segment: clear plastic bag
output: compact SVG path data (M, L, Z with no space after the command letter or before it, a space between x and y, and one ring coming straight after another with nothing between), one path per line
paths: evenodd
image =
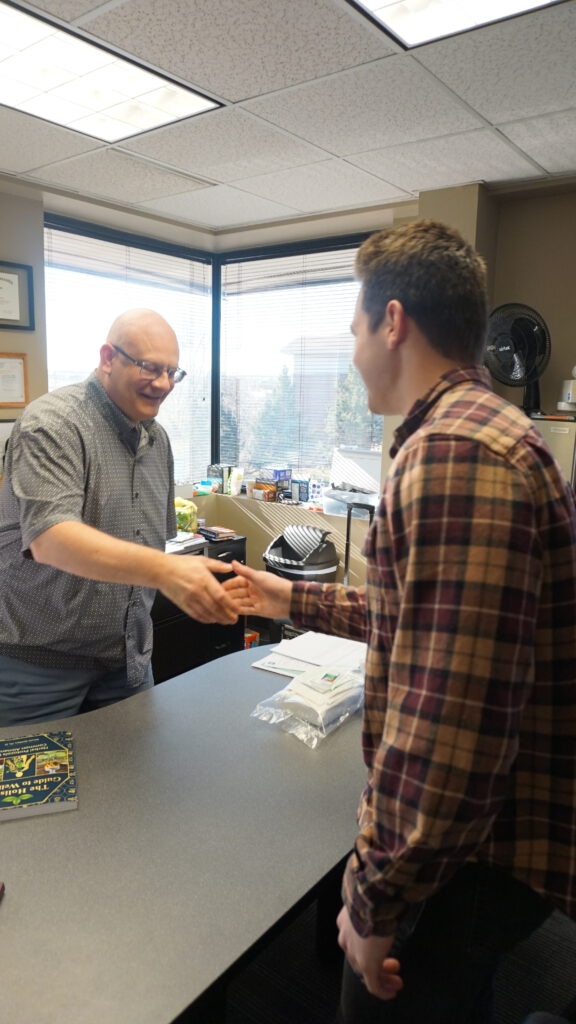
M270 724L278 725L285 731L294 735L312 749L316 748L320 742L360 709L363 704L363 682L357 673L338 673L341 680L346 675L347 683L341 693L328 704L324 704L315 698L314 688L308 696L304 676L299 677L283 689L258 704L250 715ZM323 670L324 678L331 674Z

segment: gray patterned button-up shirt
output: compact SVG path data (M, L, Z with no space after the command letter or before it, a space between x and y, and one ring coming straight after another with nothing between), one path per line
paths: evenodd
M13 429L6 460L5 476L0 495L0 654L48 667L114 670L127 666L129 684L139 686L147 670L152 650L151 608L155 594L154 589L85 579L33 561L28 546L41 533L60 522L77 521L124 540L164 550L166 539L176 534L172 452L166 431L154 420L137 427L112 403L94 372L86 381L56 390L31 403Z

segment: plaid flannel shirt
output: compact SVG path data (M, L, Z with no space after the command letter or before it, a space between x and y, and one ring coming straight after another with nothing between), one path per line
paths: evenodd
M401 426L377 514L366 539L367 589L307 583L294 585L291 616L302 627L368 640L363 745L368 777L359 808L359 834L345 873L344 896L354 927L362 936L391 934L409 905L426 899L447 882L463 862L476 859L503 868L576 917L576 512L574 496L540 435L523 413L494 394L486 370L477 368L446 373L427 396L417 403Z

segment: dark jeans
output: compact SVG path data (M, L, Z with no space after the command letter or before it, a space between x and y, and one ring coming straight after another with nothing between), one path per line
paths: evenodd
M414 907L400 925L391 955L397 956L401 963L404 989L394 1000L384 1002L370 995L345 961L338 1024L492 1024L492 985L501 955L529 935L549 916L553 908L532 890L500 870L478 865L466 865L431 899Z

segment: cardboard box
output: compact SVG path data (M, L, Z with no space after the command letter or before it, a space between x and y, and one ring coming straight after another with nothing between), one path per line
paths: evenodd
M293 500L301 502L307 502L309 499L309 485L308 480L302 479L297 479L293 478L291 485L291 492Z
M254 487L253 497L256 499L271 502L275 502L277 498L277 488L275 483L267 482L256 480Z
M287 490L291 490L291 479L292 473L291 469L285 468L265 467L258 471L257 478L258 481L274 483L276 485L278 493Z

